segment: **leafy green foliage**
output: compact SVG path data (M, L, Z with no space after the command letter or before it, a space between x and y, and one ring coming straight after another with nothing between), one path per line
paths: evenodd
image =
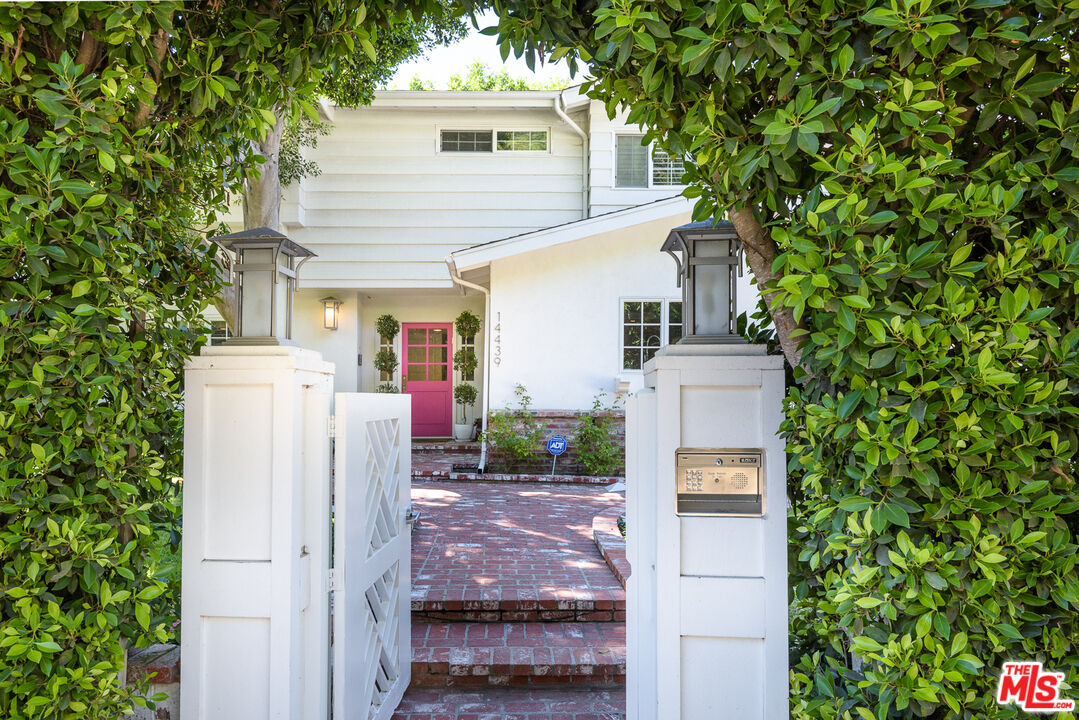
M464 341L469 342L473 341L476 334L479 330L481 326L480 318L468 310L463 310L455 320L455 328L458 334Z
M373 53L369 54L362 46L346 58L339 60L334 72L324 75L316 93L346 108L369 104L373 100L375 91L386 84L400 65L436 46L450 44L465 37L468 30L464 20L450 12L447 4L442 12L415 17L408 12L391 17L392 22L375 35L372 41ZM302 115L289 121L281 137L278 174L283 187L307 177L318 177L321 171L316 161L305 159L303 149L317 149L318 138L330 134L333 125Z
M478 394L475 386L469 383L462 383L455 386L453 392L453 396L461 411L461 424L467 423L466 408L471 406L475 403Z
M392 342L400 330L400 324L395 317L389 314L383 314L376 319L375 328L377 333L384 342Z
M375 393L387 393L391 394L400 392L399 388L395 384L391 383L382 383L375 387Z
M515 388L517 408L507 408L490 414L484 440L490 445L492 460L499 471L514 472L524 464L534 459L543 447L546 424L538 422L531 411L532 399L523 385L517 384Z
M222 3L25 3L0 5L0 453L0 716L7 718L116 718L144 700L119 684L126 648L169 639L175 615L175 547L163 539L177 526L175 482L180 471L181 383L183 362L209 330L199 314L219 289L218 270L198 228L207 227L256 162L247 149L275 120L263 107L315 114L308 98L337 58L371 42L371 33L386 23L389 4L291 0L269 6ZM436 3L393 3L393 11L437 9Z
M469 346L465 346L458 349L454 355L453 362L453 366L455 370L459 371L464 379L468 380L472 379L474 372L478 365L478 358L473 347Z
M321 173L321 169L315 161L306 159L304 149L317 149L319 138L330 134L332 126L319 120L313 120L306 115L301 115L288 123L282 135L280 148L278 172L281 186L287 186L306 177L318 177Z
M608 406L603 403L605 393L600 393L594 397L590 414L582 415L574 432L572 445L576 455L588 475L597 476L609 476L625 464L625 450L613 440L612 428L615 424L614 412L617 408L617 402Z
M784 349L798 377L786 404L797 562L793 715L800 718L1014 717L1016 709L996 707L991 692L1003 660L1037 658L1079 686L1076 458L1079 451L1079 302L1079 173L1075 172L1079 119L1079 9L1046 2L778 2L498 0L503 51L582 58L595 78L584 87L613 111L622 103L668 152L686 153L698 218L727 213L735 223L778 328L801 344L801 359Z
M374 367L382 373L392 373L396 371L398 363L398 359L395 352L392 349L384 347L377 352L374 359Z
M560 90L569 86L567 81L556 79L545 81L531 81L525 78L511 76L504 68L497 71L481 60L475 60L464 73L455 73L450 76L446 89L450 91L501 91ZM409 82L408 90L436 90L434 82L415 76Z

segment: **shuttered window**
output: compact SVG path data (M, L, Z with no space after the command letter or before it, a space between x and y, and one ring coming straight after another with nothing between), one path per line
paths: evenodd
M648 187L648 147L641 144L644 135L616 135L616 187L633 187L644 188Z
M685 170L684 158L670 155L653 144L641 145L644 136L639 134L631 135L616 135L615 144L615 187L626 188L649 188L682 185L682 176Z
M657 147L652 151L652 182L653 186L681 185L681 177L684 172L684 160L680 157L668 155L665 151Z

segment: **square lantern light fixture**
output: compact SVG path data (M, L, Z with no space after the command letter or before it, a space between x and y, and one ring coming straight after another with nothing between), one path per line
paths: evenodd
M323 307L323 327L328 330L337 330L339 325L339 312L342 301L334 297L326 297L321 300Z
M715 223L709 220L691 223L672 229L662 247L676 262L678 270L678 285L682 288L683 304L683 336L679 343L713 344L746 342L737 329L738 312L736 292L737 278L742 275L742 246L732 225L726 221Z
M232 281L236 289L234 315L237 325L234 337L225 342L229 345L272 345L291 344L292 329L293 299L300 267L315 254L282 234L267 227L261 227L211 239L233 254Z

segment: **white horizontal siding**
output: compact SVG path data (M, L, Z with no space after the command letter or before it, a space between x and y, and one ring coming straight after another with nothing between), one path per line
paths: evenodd
M487 211L427 209L407 210L356 210L346 209L324 210L305 210L307 229L334 227L356 228L359 232L357 238L362 240L362 229L368 227L409 229L440 228L467 225L473 227L500 228L506 227L507 221L537 229L559 224L580 218L579 211L539 209L533 210L514 210L512 205L507 205L504 209Z
M331 192L308 192L304 203L309 218L314 211L347 208L353 211L399 210L418 211L453 210L496 210L502 212L509 208L538 207L555 211L578 204L580 200L580 192L503 192L499 193L481 192L444 192L384 191L356 192L337 191Z
M451 228L409 228L405 229L381 227L367 228L288 228L288 235L298 242L313 249L328 246L340 246L354 258L358 257L355 246L362 245L365 258L367 246L394 245L402 246L413 245L430 245L442 248L439 252L445 254L454 249L470 246L532 231L534 228L519 226L488 227L484 228L467 226Z
M304 284L313 287L440 287L450 282L443 259L454 250L579 219L581 215L581 139L556 116L553 109L539 108L478 110L473 108L447 109L365 108L335 111L333 132L304 154L318 165L322 173L287 191L283 213L290 236L319 254L302 269ZM548 152L438 153L440 129L533 129L550 131Z
M456 175L453 179L452 188L448 188L446 179L443 175L391 173L378 174L328 173L322 168L324 174L304 180L304 187L307 193L336 192L359 193L387 191L406 194L461 193L488 192L491 188L491 181L486 175ZM539 175L528 173L511 174L499 173L498 184L501 192L518 193L565 192L568 185L564 175Z
M615 188L615 161L614 156L615 136L621 134L644 134L639 127L626 125L625 112L610 121L602 104L594 101L590 109L589 176L589 193L590 215L593 216L663 199L680 194L682 186L664 186L653 188Z

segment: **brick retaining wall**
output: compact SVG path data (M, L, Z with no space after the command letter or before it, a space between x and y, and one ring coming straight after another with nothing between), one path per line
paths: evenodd
M592 415L591 411L557 410L535 410L530 413L538 422L546 425L545 436L561 435L567 439L569 446L565 454L559 457L559 464L573 464L578 462L573 436L580 423L580 417ZM624 477L625 437L625 413L621 409L616 411L597 413L597 415L610 415L615 420L610 429L612 441L622 450L623 463L610 475ZM538 462L550 462L550 456L540 449L541 454L537 458Z

